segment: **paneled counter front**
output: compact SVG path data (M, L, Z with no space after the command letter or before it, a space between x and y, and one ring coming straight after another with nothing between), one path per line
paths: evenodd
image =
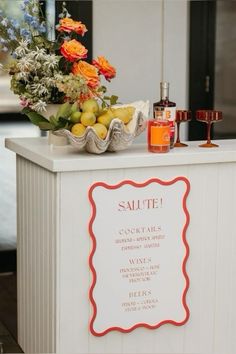
M94 155L83 152L78 153L71 146L55 147L48 145L47 138L16 138L6 140L6 147L17 154L17 248L18 306L18 341L25 353L124 353L189 354L236 354L236 310L236 223L236 140L218 140L219 148L205 149L198 147L200 142L189 142L187 148L176 148L165 154L149 153L145 145L133 145L123 152Z

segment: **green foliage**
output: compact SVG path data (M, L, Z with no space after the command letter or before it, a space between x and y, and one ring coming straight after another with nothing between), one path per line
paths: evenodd
M59 109L56 115L57 120L60 117L64 118L68 118L72 112L71 111L71 104L69 102L65 102L67 103L62 104Z
M37 124L40 129L46 131L53 130L54 126L50 123L47 121L39 121L38 124Z
M78 104L76 101L71 107L71 113L73 113L77 111L78 111L79 107L78 108Z
M118 96L114 95L110 96L104 96L103 98L99 98L102 100L102 109L104 109L108 106L112 106L118 103L117 100L118 102Z
M110 104L113 105L117 104L118 96L114 95L113 94L110 98Z
M49 121L53 126L57 126L58 122L57 118L56 117L52 115L52 116L49 117Z
M54 125L51 123L45 118L40 114L28 108L24 108L21 112L23 114L27 115L30 120L33 124L37 126L42 130L52 130L54 129Z
M106 87L102 85L103 86L99 87L97 91L103 93L103 94L107 92L107 88Z
M37 126L42 130L46 131L51 130L56 130L64 128L66 129L70 128L72 124L71 125L70 117L72 113L76 111L78 107L77 103L71 104L67 102L63 104L62 104L55 115L51 115L48 120L42 115L41 114L36 112L29 108L25 108L20 112L23 114L27 115L27 116L33 124Z

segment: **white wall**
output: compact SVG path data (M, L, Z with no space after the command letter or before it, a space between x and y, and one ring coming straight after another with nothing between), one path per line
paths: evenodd
M170 94L172 99L176 102L177 108L186 110L188 102L188 53L189 48L188 44L189 40L189 13L188 8L189 2L184 0L164 0L164 36L163 55L164 59L163 72L163 79L170 82L171 88Z
M188 74L188 0L93 0L93 40L94 56L103 55L117 68L117 77L110 83L105 82L109 94L117 94L122 104L138 100L150 100L150 106L152 107L153 102L159 100L159 84L161 80L170 81L170 99L176 102L178 108L183 109L187 107ZM17 111L19 106L17 97L11 94L10 108L12 111L13 100ZM5 98L1 101L0 96L0 102L5 111L9 105ZM9 94L9 89L5 91ZM4 80L1 76L0 81Z
M111 83L106 85L110 94L117 94L123 103L131 102L137 100L150 100L151 106L153 102L159 100L159 84L161 80L170 81L170 99L176 102L179 109L187 108L188 72L188 1L183 0L93 0L93 40L94 56L103 55L117 68L117 76Z
M117 93L122 102L129 102L134 100L145 99L156 100L159 96L159 85L161 70L161 2L149 1L136 1L130 0L126 1L114 0L94 0L94 7L93 31L94 41L93 45L94 51L94 56L103 55L117 68L117 76L108 87L110 92Z

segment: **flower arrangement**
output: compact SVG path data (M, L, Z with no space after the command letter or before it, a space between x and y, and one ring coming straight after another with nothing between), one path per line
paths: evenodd
M70 115L88 99L101 99L103 109L107 105L114 105L117 101L118 97L114 95L110 97L106 95L106 88L102 83L102 76L108 82L116 76L116 70L105 57L100 56L90 63L86 61L88 51L80 41L80 37L84 36L87 31L86 25L79 21L73 20L67 10L65 1L63 2L62 11L59 17L59 22L56 26L56 38L52 40L48 38L47 33L46 23L38 0L23 0L21 7L23 14L23 19L21 23L14 19L7 18L0 10L0 51L9 51L12 57L10 64L4 66L0 64L1 68L11 74L11 90L20 97L21 104L24 108L22 112L28 115L32 122L37 125L43 130L56 130L61 128L68 127ZM50 103L58 103L63 105L57 115L48 120L42 116Z

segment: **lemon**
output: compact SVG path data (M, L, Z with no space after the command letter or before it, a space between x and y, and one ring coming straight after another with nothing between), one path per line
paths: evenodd
M83 112L80 119L81 123L85 126L90 126L94 125L96 121L96 117L94 113L92 112Z
M118 118L124 122L124 124L126 124L132 119L134 111L134 108L132 107L121 107L113 110L114 117L117 118Z
M76 125L75 123L71 129L72 134L79 137L83 135L84 135L86 129L84 125L80 123L76 123Z
M107 132L107 128L104 125L100 123L95 123L97 124L94 124L93 128L95 131L98 137L102 139L105 139L108 131Z
M106 126L107 130L108 129L111 122L114 117L114 110L112 108L108 108L110 109L103 110L100 114L97 119L97 122L102 124Z
M82 111L85 112L90 112L97 113L99 110L99 106L96 100L94 99L90 99L85 101L84 101L82 105Z
M106 128L108 128L110 124L112 119L113 119L111 115L109 113L105 113L101 115L97 118L97 122L102 124L106 126Z
M81 113L80 111L76 111L72 113L70 117L70 121L73 123L79 123L80 121Z
M110 117L114 118L114 109L112 108L110 108L104 111L106 112L103 113L107 113Z

